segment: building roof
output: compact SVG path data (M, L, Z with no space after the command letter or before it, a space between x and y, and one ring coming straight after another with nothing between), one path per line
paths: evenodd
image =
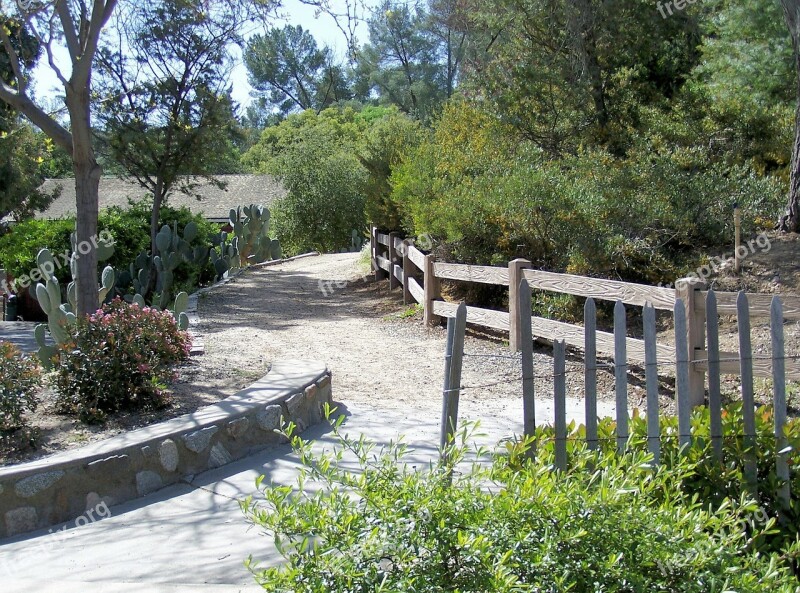
M172 192L165 201L172 207L178 208L184 206L212 221L223 221L228 220L230 209L242 205L259 204L270 207L276 200L285 196L286 192L282 185L270 175L220 175L215 177L227 186L222 190L204 180L198 180L198 186L194 191L200 198L177 191ZM100 209L116 206L126 209L129 204L129 199L136 200L143 198L149 193L136 183L115 177L103 177L100 182L99 193L99 203ZM53 219L76 215L76 192L74 178L47 179L40 189L50 192L58 186L62 187L61 194L46 210L35 215L36 219Z

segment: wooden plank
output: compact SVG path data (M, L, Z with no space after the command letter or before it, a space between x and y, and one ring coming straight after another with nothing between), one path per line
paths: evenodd
M687 338L689 362L688 370L689 376L689 400L692 407L702 406L705 402L705 374L703 369L691 364L696 349L705 347L705 313L697 311L696 307L697 299L694 294L706 288L706 282L698 278L687 278L676 282L676 297L684 302L687 326Z
M550 340L562 339L570 346L577 348L585 348L584 329L579 326L538 317L533 317L533 335ZM645 363L645 354L644 341L636 338L627 338L627 352L629 362ZM595 339L597 351L610 355L614 354L614 334L597 330ZM674 351L668 346L661 344L657 344L658 359L666 364L674 361Z
M393 267L393 275L397 281L399 285L403 285L403 268L400 266L395 264Z
M414 277L408 277L408 289L410 293L414 299L417 303L423 303L424 299L424 290L419 284Z
M391 271L391 263L388 259L379 255L375 257L378 267L387 272Z
M454 264L438 262L434 264L434 273L437 278L444 279L474 282L487 284L508 286L510 285L508 267L504 268L488 266L478 266L459 264Z
M409 305L415 300L412 295L409 286L410 286L411 272L412 267L408 255L408 250L404 249L402 254L401 283L403 287L403 305Z
M771 316L771 305L772 295L766 294L747 294L750 310L750 317L762 318ZM715 292L719 314L737 315L737 301L739 292ZM781 295L784 319L795 321L800 320L800 297L789 295ZM696 297L696 306L698 311L705 311L705 299L708 292L700 291Z
M743 424L744 428L744 476L752 496L757 496L757 465L755 448L756 444L755 409L752 360L751 329L748 298L744 292L739 292L737 299L737 314L741 379Z
M398 237L398 233L392 231L389 235L389 242L388 259L391 265L391 266L395 266L395 264L398 260L398 255L395 246L395 241ZM396 272L393 267L391 267L389 271L390 272L389 283L389 290L391 291L400 285Z
M400 252L404 251L403 243L405 239L402 238L398 235L392 234L393 250Z
M474 307L467 307L467 322L471 324L483 326L505 331L509 331L509 316L508 312L491 310ZM433 301L433 313L438 316L445 317L455 317L457 305L441 301Z
M678 415L678 421L679 445L682 451L691 444L691 430L690 421L691 409L689 389L689 365L688 342L686 313L684 301L677 299L674 306L674 325L676 358L676 399Z
M617 448L619 452L624 452L626 448L629 434L628 425L627 363L626 312L624 304L620 299L615 303L614 314L614 357L615 379Z
M596 306L594 301L591 297L586 300L584 308L584 370L586 439L589 449L597 449L598 445L597 385L596 329Z
M435 260L433 255L430 254L425 256L423 267L424 290L423 307L423 321L426 327L434 327L439 321L439 317L434 314L433 309L435 303L437 299L441 298L440 282L435 276L433 272L433 268Z
M554 400L555 464L556 468L565 472L567 468L567 451L566 447L567 435L566 408L566 375L565 352L565 342L557 340L553 346L554 368Z
M520 303L520 341L521 353L523 412L523 433L526 438L532 438L535 433L535 401L534 378L533 343L531 317L531 293L530 288L525 281L521 281L518 298Z
M716 297L714 291L708 291L706 299L706 317L708 352L706 357L708 361L709 406L710 420L710 434L712 445L716 458L721 462L723 457L721 388L720 373L719 330ZM703 357L702 353L695 352L695 356Z
M785 345L783 327L783 321L784 317L780 298L775 296L772 301L771 328L773 383L774 432L776 439L776 477L783 482L778 488L778 496L784 513L791 509L790 473L788 463L788 443L785 432L785 427L787 418L786 385L784 365Z
M407 250L408 257L415 266L420 270L424 270L425 255L414 246L410 245Z
M521 310L526 308L531 309L531 301L524 302L518 298L519 287L523 281L521 274L522 270L530 267L531 262L525 259L518 258L509 262L508 267L509 289L508 309L509 315L509 348L512 353L520 351L521 334L520 325L520 320Z
M739 353L723 351L719 353L719 366L721 374L740 375L740 368ZM751 359L752 365L752 373L754 377L772 378L772 358L768 355L762 356L755 356ZM784 359L786 379L796 381L800 380L800 360ZM697 358L692 364L707 370L711 373L709 366L709 352L706 350L696 349L695 354Z
M384 234L376 232L376 241L380 244L388 247L390 244L390 238L388 234Z
M443 394L443 406L440 442L442 455L446 459L448 451L454 442L457 427L459 402L461 387L461 381L467 313L467 306L462 302L457 308L455 319L448 320L448 341L452 333L452 340L451 359L448 368L448 376L445 382L445 388Z
M658 378L656 342L656 319L654 307L648 303L643 309L643 324L644 328L646 385L647 399L647 436L648 450L653 456L654 464L660 464L660 436Z
M675 291L666 288L595 278L591 278L568 274L561 274L536 270L527 270L522 273L528 281L532 289L544 290L612 301L619 300L626 304L641 306L650 301L656 309L672 310L675 300Z

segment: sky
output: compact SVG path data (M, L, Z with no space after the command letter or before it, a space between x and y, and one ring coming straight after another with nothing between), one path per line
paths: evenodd
M273 22L273 26L280 27L287 23L301 26L312 33L320 46L327 45L334 49L337 56L342 57L346 55L347 44L344 36L330 16L326 14L315 15L315 8L301 3L299 0L283 0L283 6L279 11L280 17ZM241 60L240 52L236 51L236 63L231 78L233 98L243 110L252 100L251 93L253 89L247 82L247 71ZM35 93L38 98L47 98L63 94L63 87L47 64L40 64L35 70ZM367 38L367 29L365 23L361 23L357 31L357 37L362 44ZM343 11L344 0L331 0L330 4L334 11ZM57 57L57 63L65 59L65 53ZM367 0L367 5L374 5L375 0ZM69 71L68 65L65 71Z

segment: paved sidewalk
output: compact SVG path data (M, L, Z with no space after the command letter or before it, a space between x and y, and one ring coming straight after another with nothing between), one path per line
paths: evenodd
M0 321L0 340L12 342L25 352L36 352L39 348L34 336L34 329L38 322ZM52 340L48 337L48 342L52 343Z
M83 593L125 593L132 591L167 593L202 591L225 593L259 591L242 562L251 554L264 565L280 561L271 540L247 524L236 501L255 492L254 480L261 474L278 483L292 484L296 475L297 461L288 446L281 446L195 477L191 483L170 487L145 498L110 509L110 517L81 527L57 526L46 532L0 541L0 582L4 593L78 592ZM439 429L437 417L420 416L412 409L372 409L364 407L347 410L342 406L340 410L349 414L344 430L352 435L363 433L378 443L387 443L402 434L414 450L408 461L426 464L437 455ZM517 401L492 418L481 418L481 444L490 445L521 430L521 402ZM304 437L316 439L319 447L332 444L332 437L326 424L308 429ZM574 400L569 406L568 415L582 421L581 404ZM538 410L540 421L552 420L552 410Z

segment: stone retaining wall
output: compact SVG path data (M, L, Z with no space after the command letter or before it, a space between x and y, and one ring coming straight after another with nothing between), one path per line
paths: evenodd
M82 448L23 464L0 468L0 539L36 530L74 519L104 503L107 507L145 495L209 469L216 468L282 441L283 437L275 432L283 422L293 421L300 431L323 420L323 404L331 402L331 374L323 364L298 361L275 362L269 373L250 387L216 404L202 408L193 413L111 438Z

